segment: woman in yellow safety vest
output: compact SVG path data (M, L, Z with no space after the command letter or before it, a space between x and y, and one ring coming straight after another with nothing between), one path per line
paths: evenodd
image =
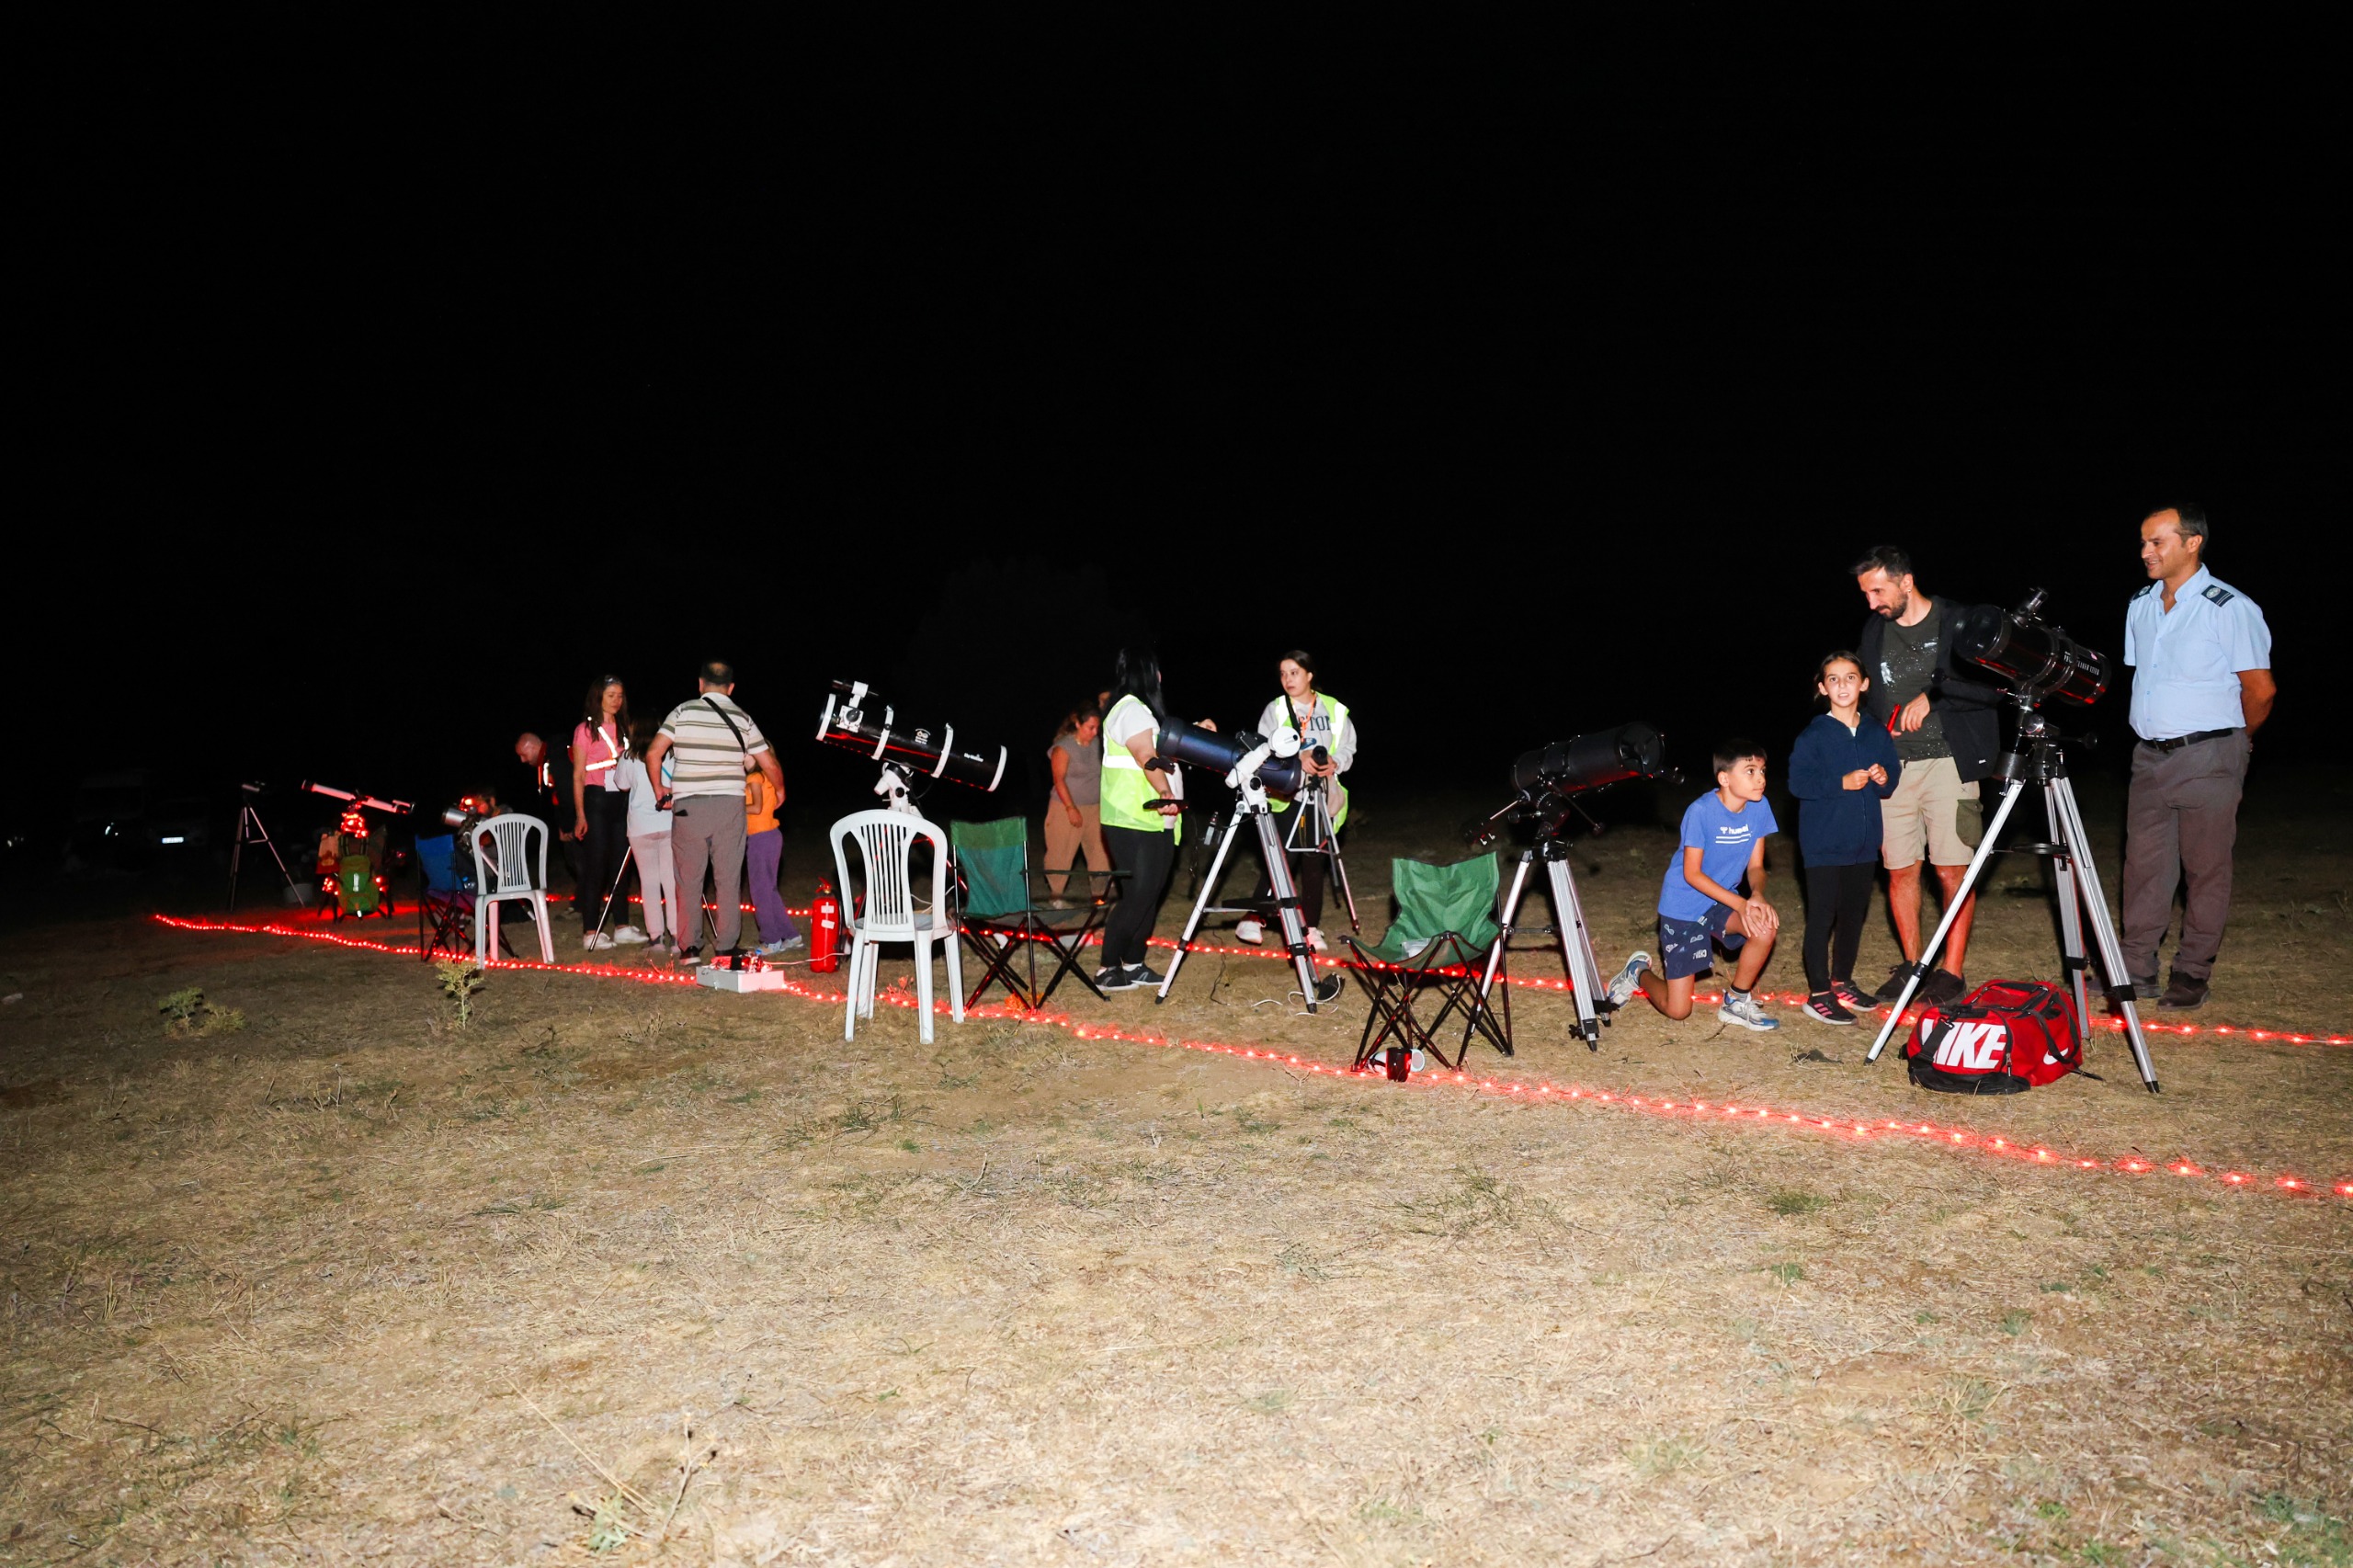
M1151 652L1131 648L1120 652L1102 730L1104 745L1099 808L1103 836L1114 866L1126 875L1104 929L1103 963L1095 983L1104 992L1157 986L1164 977L1145 964L1148 940L1169 881L1181 835L1181 782L1175 766L1157 767L1156 740L1165 711L1159 666Z
M1352 767L1358 740L1348 706L1315 688L1315 661L1307 651L1293 648L1279 660L1279 677L1283 694L1269 702L1258 720L1258 733L1269 735L1286 725L1300 733L1302 768L1320 780L1334 835L1347 821L1349 796L1338 776ZM1326 949L1320 928L1328 867L1326 856L1302 852L1294 857L1292 867L1308 941L1317 952ZM1238 940L1255 944L1263 941L1266 924L1255 915L1238 922L1233 932ZM1272 898L1271 881L1262 873L1258 898ZM1318 765L1312 755L1318 746L1327 751L1327 761ZM1289 811L1290 801L1269 801L1273 812Z

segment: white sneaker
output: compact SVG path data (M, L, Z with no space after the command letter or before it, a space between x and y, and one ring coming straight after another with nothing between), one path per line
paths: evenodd
M1265 928L1263 923L1256 918L1246 917L1237 923L1233 933L1236 940L1252 945L1259 945L1264 941Z
M1327 950L1325 941L1319 928L1309 926L1305 934L1307 942L1313 950L1320 953Z
M613 937L603 933L591 931L584 937L583 946L585 950L601 950L612 949L615 944Z
M1641 972L1651 963L1651 957L1646 952L1636 951L1607 986L1607 999L1613 1007L1621 1007L1627 1004L1639 987Z
M1727 988L1724 1000L1718 1011L1718 1018L1722 1023L1761 1032L1776 1030L1779 1027L1778 1020L1767 1016L1752 996L1733 993Z
M780 956L787 949L787 944L781 941L762 944L756 950L762 958L775 958Z
M612 942L620 945L642 945L649 942L649 937L642 932L632 926L623 925L610 933Z

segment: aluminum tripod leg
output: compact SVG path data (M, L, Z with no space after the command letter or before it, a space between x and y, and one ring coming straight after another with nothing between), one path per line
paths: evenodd
M2050 782L2049 797L2062 815L2063 829L2062 840L2075 858L2075 873L2082 896L2082 909L2097 941L2099 958L2111 1002L2124 1019L2129 1044L2144 1084L2153 1094L2160 1090L2121 951L2090 853L2088 837L2068 781L2063 778ZM2088 1032L2089 1015L2078 1014Z
M1341 852L1337 843L1336 827L1330 816L1327 801L1319 786L1315 805L1320 830L1317 851L1326 854L1330 863L1333 879L1338 889L1350 921L1351 930L1361 932L1358 911Z
M1177 947L1155 995L1155 1004L1165 1001L1220 881L1225 859L1235 835L1229 830L1220 840L1206 874L1202 878L1196 902L1181 932Z
M1602 987L1580 898L1565 858L1549 861L1549 873L1564 964L1572 983L1579 1032L1591 1050L1598 1051L1599 1027L1595 1004Z
M1473 1017L1485 1008L1491 990L1502 962L1506 943L1511 932L1524 891L1529 868L1534 857L1534 850L1521 854L1509 890L1501 907L1498 933L1493 942L1479 989Z
M1283 845L1272 824L1270 813L1261 811L1256 813L1260 845L1275 895L1286 943L1292 956L1307 1012L1315 1012L1318 999L1312 955Z
M1972 892L1986 863L1994 852L2001 831L2022 791L2022 781L2014 779L2006 784L1999 807L1984 829L1978 846L1954 894L1947 900L1943 916L1917 962L1908 966L1912 971L1890 1011L1888 1017L1866 1055L1866 1062L1876 1062L1899 1025L1904 1010L1922 982L1959 914Z
M2046 811L2053 856L2063 949L2063 961L2079 1021L2090 1018L2086 974L2086 965L2082 925L2083 915L2074 847L2058 794L2060 781L2047 779L2044 785Z
M625 848L624 854L611 888L608 892L596 930L599 935L603 932L606 920L609 918L613 903L629 869L634 852L632 845Z
M1598 1051L1599 1023L1596 1006L1602 986L1581 901L1565 858L1548 860L1548 877L1565 968L1571 980L1578 1020L1577 1031L1591 1050ZM1472 1011L1473 1023L1486 1008L1524 893L1529 866L1539 856L1532 848L1522 855L1504 903L1498 934L1492 944Z
M1294 821L1285 840L1286 849L1296 849L1303 830L1310 840L1304 852L1322 855L1328 862L1350 921L1351 931L1360 932L1361 928L1354 898L1326 801L1320 786L1312 790L1303 790L1299 798L1299 816Z
M267 848L276 862L288 888L294 887L293 879L269 836L254 805L248 801L242 808L233 847L228 905L230 913L235 910L240 876L243 848L249 843L256 843Z

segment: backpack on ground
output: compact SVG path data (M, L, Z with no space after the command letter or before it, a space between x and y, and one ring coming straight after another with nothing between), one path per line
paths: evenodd
M2063 988L2044 983L1996 980L1977 987L1966 998L1943 1009L1924 1008L1904 1050L1912 1081L1926 1089L1968 1094L2007 1095L2045 1085L2082 1068L2082 1034L2072 998Z

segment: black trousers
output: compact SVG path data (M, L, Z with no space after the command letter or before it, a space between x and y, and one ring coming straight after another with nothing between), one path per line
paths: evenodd
M1805 867L1806 913L1802 960L1810 992L1826 991L1832 980L1854 981L1853 971L1875 881L1875 863Z
M575 901L585 932L595 931L605 916L605 900L620 870L627 849L628 792L594 788L584 791L587 833L578 846ZM626 922L625 905L608 927Z
M1103 966L1131 967L1145 962L1149 938L1170 879L1177 848L1173 832L1137 829L1108 824L1102 828L1105 842L1115 869L1127 873L1104 927Z
M1297 890L1302 922L1308 927L1320 927L1330 864L1325 855L1309 850L1303 829L1300 851L1290 854L1289 862ZM1270 875L1263 867L1254 896L1256 901L1271 901L1274 893ZM1291 827L1289 812L1271 817L1279 841L1287 839ZM1269 916L1269 927L1279 929L1279 915Z

